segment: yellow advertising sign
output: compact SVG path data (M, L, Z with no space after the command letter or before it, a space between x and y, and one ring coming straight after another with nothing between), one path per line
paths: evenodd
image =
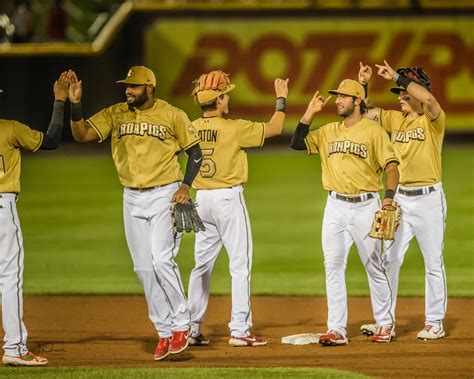
M191 100L192 81L202 73L215 69L221 69L229 73L237 88L231 94L230 117L267 121L274 112L274 93L273 80L278 77L290 78L290 91L287 110L289 120L285 127L292 129L291 121L298 122L315 90L323 92L336 87L345 78L357 78L360 61L374 67L374 75L369 87L370 96L374 105L389 109L398 109L398 98L388 90L394 84L377 76L374 64L387 60L394 68L404 66L422 66L431 78L434 94L446 112L449 130L474 130L474 110L473 19L468 17L398 18L379 18L271 19L267 18L231 19L178 19L157 21L146 34L146 62L157 73L157 95L188 112L191 118L200 116L199 108ZM329 104L319 118L318 124L337 119L336 106Z

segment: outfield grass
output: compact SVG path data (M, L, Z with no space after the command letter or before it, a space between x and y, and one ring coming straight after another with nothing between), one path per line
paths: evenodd
M26 250L24 291L28 294L128 294L141 293L141 288L135 276L124 237L122 222L122 191L110 155L89 155L69 157L50 151L25 156L23 161L22 192L18 203ZM252 294L299 295L324 295L324 273L321 243L321 225L326 193L322 188L319 158L288 150L268 150L249 153L250 179L245 191L254 236L254 261L252 277ZM473 257L473 214L474 208L473 147L447 146L443 152L444 184L448 205L448 215L445 248L445 260L448 279L448 291L451 296L472 296L474 292ZM400 279L400 295L424 295L424 271L422 258L416 243L412 243L405 260ZM347 272L347 284L350 295L368 295L366 275L355 250L350 254ZM231 290L225 251L223 251L216 266L211 289L214 294L227 294ZM183 279L186 285L193 265L193 235L186 235L178 259Z
M134 378L138 379L157 378L163 379L170 378L187 378L200 379L223 378L253 378L257 379L262 378L308 378L331 379L345 378L350 379L359 379L368 378L368 376L349 372L332 369L312 368L198 368L180 368L134 369L99 369L77 368L73 369L61 368L0 368L0 376L4 377L19 378L32 378L65 379L75 379L92 378L105 379Z

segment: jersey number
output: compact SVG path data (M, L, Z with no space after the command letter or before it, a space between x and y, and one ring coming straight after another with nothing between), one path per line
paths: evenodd
M202 149L202 154L204 158L200 169L200 173L203 178L210 178L214 176L216 172L216 165L214 161L211 157L213 153L214 149L215 148L211 148L207 149Z

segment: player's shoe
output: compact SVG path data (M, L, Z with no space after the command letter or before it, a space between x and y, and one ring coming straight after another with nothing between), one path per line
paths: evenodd
M177 354L183 351L188 347L189 341L190 330L188 328L187 330L181 331L174 331L172 335L171 341L169 350L170 354Z
M340 332L336 330L329 330L324 334L320 335L319 339L319 343L324 346L335 346L344 345L348 344L348 340L346 336Z
M263 338L258 337L254 335L250 335L243 337L239 337L231 335L229 341L229 345L236 347L255 346L263 346L267 344L267 340Z
M377 327L376 324L365 324L360 327L362 334L368 337L371 337L375 335ZM391 334L392 339L396 337L396 333L394 327L392 330L392 336Z
M442 323L440 322L438 326L429 324L426 324L424 328L418 333L417 337L418 339L427 340L434 340L439 339L445 337L446 334Z
M191 335L189 338L189 345L192 346L205 346L209 344L211 342L201 333L199 333L199 334L195 336Z
M171 337L166 337L168 338L160 338L154 354L154 360L161 360L165 358L170 354L169 350L171 341Z
M387 325L383 326L377 326L375 334L369 339L373 342L383 343L387 343L391 342L391 340L395 338L395 326L393 325Z
M4 355L2 360L5 365L20 366L42 366L47 365L48 361L46 358L38 356L30 352L29 352L21 356L12 356Z

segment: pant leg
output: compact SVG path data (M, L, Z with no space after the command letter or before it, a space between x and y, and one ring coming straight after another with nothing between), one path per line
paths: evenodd
M392 295L392 302L391 313L396 319L396 307L398 295L399 280L400 270L410 243L414 236L414 232L411 222L410 208L409 203L405 200L409 199L405 196L397 194L394 199L399 205L402 213L400 225L395 235L395 239L392 241L383 241L383 248L384 251L382 257L384 267L388 276L391 287Z
M382 262L382 241L368 236L375 213L379 208L379 198L378 195L372 199L352 205L348 223L348 228L353 239L357 247L360 258L367 273L370 291L371 300L374 320L377 325L390 325L395 323L395 319L391 312L392 304L392 295L391 288L388 276Z
M123 213L126 239L133 262L135 271L138 278L143 287L148 309L148 314L160 337L169 337L172 333L172 323L169 311L169 306L163 290L157 280L153 265L151 246L151 229L150 224L145 214L145 210L140 201L140 194L125 189L124 196Z
M447 306L447 287L445 269L443 257L444 237L447 208L445 196L443 190L441 190L417 197L412 214L412 222L415 236L419 245L424 259L425 271L425 315L426 323L430 323L436 325L445 318Z
M11 194L2 194L0 201L0 278L2 306L2 314L3 328L5 333L3 349L6 355L15 356L19 356L28 352L26 344L27 340L27 330L23 321L23 293L22 289L23 279L24 258L23 241L21 229L16 207L15 195Z
M350 249L353 242L347 228L347 220L349 204L342 201L333 199L328 197L324 213L322 229L322 244L324 256L324 262L326 277L326 288L328 311L328 320L327 325L329 330L336 329L346 334L346 329L348 316L347 301L347 292L345 278L345 273L347 265L347 260Z
M157 279L164 292L168 304L172 322L172 327L173 331L187 330L190 326L190 315L187 300L182 282L178 265L175 260L181 241L181 235L174 236L174 234L170 210L172 195L179 189L179 184L175 183L166 186L158 188L146 194L146 204L150 221L151 247L154 267Z
M190 277L188 295L188 301L191 317L192 330L194 335L199 334L207 309L209 297L210 285L213 269L217 258L222 246L222 242L219 232L211 215L213 191L197 191L196 201L199 205L197 210L207 230L196 233L195 240L195 249L194 253L195 259L195 266L192 271Z
M252 318L250 298L250 287L253 247L250 222L243 194L243 189L241 186L233 188L218 190L214 203L212 213L226 250L229 257L229 266L232 282L232 304L231 319L229 324L230 334L236 336L245 336L249 334L252 326Z

